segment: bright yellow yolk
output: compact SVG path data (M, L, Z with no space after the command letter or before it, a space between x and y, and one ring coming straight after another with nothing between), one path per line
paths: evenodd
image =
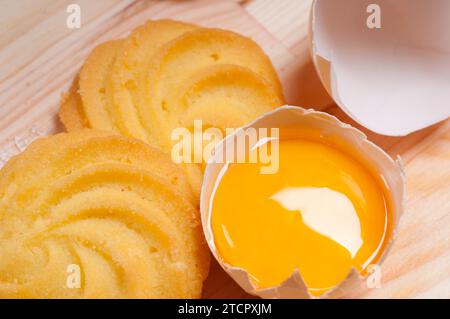
M291 139L279 141L279 171L275 174L260 174L261 163L229 164L217 186L213 201L211 223L217 249L224 262L230 265L246 269L258 288L272 287L284 281L298 268L311 294L318 296L341 282L352 267L363 273L366 266L377 260L386 241L388 226L388 202L384 185L367 168L347 154L334 147L321 142L307 139Z

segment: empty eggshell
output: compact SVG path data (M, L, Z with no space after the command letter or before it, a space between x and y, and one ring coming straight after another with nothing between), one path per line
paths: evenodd
M450 117L450 33L445 30L450 30L450 1L446 0L424 1L420 0L380 0L376 1L358 0L315 0L312 5L310 24L310 41L313 60L323 83L332 97L343 110L357 122L376 133L394 136L402 136L431 125Z
M295 126L301 128L318 128L323 135L336 137L351 146L357 156L366 161L380 174L391 192L393 208L392 215L393 230L392 235L378 263L383 260L395 236L395 232L403 209L403 202L405 195L404 176L400 159L394 160L380 148L368 140L363 133L347 124L342 123L335 117L325 113L299 107L286 105L262 116L228 136L216 146L214 155L210 159L206 168L203 181L200 206L203 230L212 253L224 270L248 293L265 298L315 298L310 295L299 271L295 269L290 277L278 286L270 288L258 289L253 283L245 269L234 267L225 263L217 251L211 226L211 219L212 203L216 187L220 181L225 163L221 163L222 150L232 143L236 136L244 133L246 128L279 128ZM335 298L344 296L347 292L361 289L364 285L365 278L355 269L351 269L346 278L338 286L322 295L321 298ZM249 150L255 145L247 145Z

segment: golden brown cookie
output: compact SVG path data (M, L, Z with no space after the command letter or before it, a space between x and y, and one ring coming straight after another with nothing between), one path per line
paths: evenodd
M227 128L237 128L254 119L261 114L284 104L282 90L278 77L270 61L259 46L250 39L230 31L202 28L189 24L168 20L148 22L144 25L135 29L128 37L112 48L110 43L94 50L86 62L80 76L80 91L82 99L82 109L86 113L87 126L115 131L123 135L137 138L170 153L174 144L171 138L172 132L179 127L192 128L195 120L201 120L205 127L215 127L223 131ZM202 172L201 166L188 164L185 168L194 193L198 196L200 191ZM63 107L60 115L64 123L69 122L66 118ZM72 130L73 126L66 125L67 130Z
M200 297L202 284L207 274L209 259L208 250L204 243L196 209L182 193L188 191L188 186L180 169L170 161L167 155L137 140L88 129L37 140L24 153L11 160L0 172L0 298L191 298ZM79 287L76 279L79 274Z

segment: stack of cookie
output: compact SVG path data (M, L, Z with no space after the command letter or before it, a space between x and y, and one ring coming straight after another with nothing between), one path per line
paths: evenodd
M190 24L168 20L150 21L134 30L126 39L104 43L95 48L88 58L70 91L63 100L60 116L68 131L84 127L113 131L128 136L136 138L156 146L169 153L173 144L171 137L173 130L180 127L192 129L194 125L194 120L201 120L203 127L214 127L222 130L239 127L254 119L259 115L283 104L282 90L276 73L270 61L258 45L248 38L229 31L203 28ZM201 165L185 165L186 171L194 194L199 195L202 175Z
M204 242L196 208L192 202L189 186L181 169L171 162L167 155L137 140L92 130L81 130L71 133L64 133L36 141L23 153L11 161L2 169L0 179L0 298L200 298L203 281L207 276L209 261L209 252Z
M125 39L107 42L96 47L87 59L71 88L63 97L60 116L68 132L35 141L23 154L12 159L0 172L0 298L199 298L209 268L209 253L202 234L198 211L198 205L202 174L202 164L173 164L170 155L172 145L171 132L178 127L192 130L194 120L201 120L204 127L214 127L222 130L239 127L263 113L283 104L281 87L273 67L263 51L252 40L228 31L202 28L191 24L165 20L151 21L136 29Z

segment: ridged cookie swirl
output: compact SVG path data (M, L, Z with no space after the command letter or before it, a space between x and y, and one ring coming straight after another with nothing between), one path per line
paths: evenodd
M150 21L134 30L126 39L108 42L99 46L91 53L81 71L79 83L76 79L72 89L63 99L60 116L67 129L71 131L82 126L116 131L121 134L134 137L157 146L169 153L175 142L171 140L171 133L178 127L192 128L194 120L202 120L204 127L215 127L222 130L240 127L265 112L284 104L281 86L276 73L270 61L258 45L250 39L230 31L204 28L185 23L168 20ZM201 165L185 165L189 180L195 194L199 195L201 183L202 171ZM81 98L76 97L78 91Z
M196 208L186 199L190 190L183 173L170 160L165 154L134 139L88 130L73 132L37 140L22 154L11 160L0 172L0 298L200 298L202 285L207 274L209 255L207 248L204 244ZM68 285L70 265L80 267L80 288Z

